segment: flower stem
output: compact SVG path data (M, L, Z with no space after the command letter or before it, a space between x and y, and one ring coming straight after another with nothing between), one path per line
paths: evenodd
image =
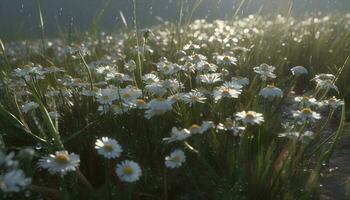
M62 192L62 200L69 200L68 192L67 187L66 180L64 176L61 176L60 179L60 184Z
M105 159L105 171L106 183L107 195L107 199L110 200L112 199L111 189L111 185L109 177L109 169L110 161L107 159Z

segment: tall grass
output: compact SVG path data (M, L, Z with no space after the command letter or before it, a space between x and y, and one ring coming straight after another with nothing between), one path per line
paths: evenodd
M297 123L291 115L292 110L299 109L289 103L297 95L310 95L316 93L315 84L311 79L319 73L331 73L336 75L335 83L339 89L339 94L330 89L315 97L319 102L334 95L347 102L349 95L349 40L350 32L349 15L314 16L300 21L279 16L271 18L255 16L229 21L193 21L192 14L201 1L196 1L190 13L185 18L183 3L179 4L179 19L177 24L166 24L152 28L152 34L148 38L137 29L137 1L134 0L134 30L119 34L100 36L93 34L82 36L80 41L53 40L50 47L43 46L50 40L32 41L28 46L29 52L24 51L25 47L17 43L1 44L1 56L5 58L0 63L3 67L0 102L0 126L3 142L8 150L16 150L26 147L35 147L40 144L43 148L36 148L36 156L26 172L33 176L32 198L43 195L48 197L57 195L62 199L263 199L316 199L320 176L341 137L345 121L346 106L335 110L316 110L324 115L318 123ZM172 109L162 115L145 118L145 110L133 107L127 110L128 102L122 99L121 91L129 86L135 90L140 89L142 94L139 98L147 103L162 96L150 93L146 88L149 83L143 81L143 75L153 73L164 81L176 79L183 87L167 89L163 98L189 93L193 89L198 89L207 98L204 102L191 105L177 98L172 104ZM96 139L105 136L116 139L122 146L124 151L121 158L138 161L142 169L142 177L137 183L122 183L115 174L114 167L122 159L104 160L98 156L94 148ZM205 61L200 55L206 56L208 62L218 65L217 72L221 74L222 82L238 76L248 77L250 81L238 98L215 100L212 94L222 83L209 85L197 80L207 72L190 67L198 64L195 60ZM79 170L63 177L51 175L34 167L37 158L52 153L58 150L66 150L79 154L81 159ZM163 141L174 127L192 130L204 121L211 121L216 125L203 134L193 134L186 140L169 143ZM111 104L102 105L109 108L121 106L121 112L115 112L111 109L104 113L99 112L99 89L114 88L119 97ZM240 124L235 114L244 110L253 110L263 114L265 122L258 125ZM174 149L185 150L186 161L181 168L171 169L164 166L165 157ZM261 80L252 68L264 63L276 66L277 79ZM268 84L273 84L283 90L284 97L272 101L262 98L258 92ZM239 134L220 129L217 125L226 123L228 118L246 129ZM301 134L297 137L289 138L281 137L280 133L285 132L281 124L287 121L294 124L294 131ZM184 68L170 75L162 73L157 63L166 56L165 68L178 65ZM238 60L236 65L221 65L215 58L228 52ZM304 65L310 73L303 77L292 77L290 68L298 65ZM36 102L39 108L24 112L23 105L27 102ZM136 73L128 71L126 63L130 60L136 61ZM316 137L306 142L302 140L307 131L313 131ZM334 133L322 138L324 127L330 128ZM27 70L24 76L18 76L13 69ZM48 52L44 60L41 56L40 45ZM59 118L50 117L50 111L58 111ZM101 18L99 13L93 29L97 30L97 23ZM131 81L121 81L127 74ZM61 70L53 70L53 66L59 66ZM83 94L91 91L91 96ZM192 70L185 70L187 65ZM106 72L101 73L101 66Z

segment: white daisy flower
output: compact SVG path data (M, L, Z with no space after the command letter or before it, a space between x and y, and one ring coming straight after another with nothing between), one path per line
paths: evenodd
M191 92L185 93L181 96L181 100L183 101L190 106L191 106L196 103L204 103L206 99L206 98L203 94L203 93L197 90L192 90Z
M263 115L261 113L257 113L253 111L243 111L235 114L235 115L237 118L237 120L241 121L245 124L252 124L250 125L260 124L265 121L264 120Z
M316 81L317 85L316 88L325 89L325 90L332 89L336 90L339 94L339 91L336 85L335 84L336 77L332 74L317 74L312 80Z
M0 152L0 166L4 165L5 167L10 168L17 168L18 164L18 161L14 159L15 153L13 152L8 153L7 155L1 151Z
M183 84L176 79L167 79L162 82L162 83L164 87L172 91L173 92L177 91L182 88L183 88Z
M53 174L58 173L56 174L64 175L68 172L71 171L75 171L77 167L78 168L80 161L79 155L73 154L75 153L68 154L68 152L66 151L56 151L56 153L52 154L47 157L42 157L44 158L39 159L38 163L39 167L46 169L51 173Z
M166 86L165 88L161 82L155 82L150 84L149 84L145 86L145 90L152 94L154 94L161 97L162 96L167 92Z
M223 98L238 98L242 91L238 86L235 88L223 86L220 87L215 89L213 93L214 98L215 102Z
M190 136L191 136L191 134L189 130L187 129L178 130L176 127L173 127L170 134L170 137L164 138L163 137L163 141L165 141L169 143L177 141L181 141L184 140Z
M105 78L106 81L113 80L117 81L118 83L122 83L131 81L133 80L129 75L117 72L109 72L111 73L106 73Z
M24 113L28 113L30 111L35 109L39 107L39 106L40 105L35 102L31 102L33 101L29 102L28 102L22 105L21 108L22 112Z
M122 148L116 140L108 138L109 137L102 137L102 138L97 140L95 143L95 149L97 149L98 154L102 155L103 156L108 159L118 158L122 152L123 151Z
M333 97L332 97L328 99L323 101L323 104L326 105L330 106L333 109L337 109L339 107L344 105L344 101L341 100L336 98L334 95Z
M191 56L191 58L190 62L191 62L195 64L200 62L208 60L207 59L207 57L201 54L195 54Z
M245 77L232 77L231 81L230 82L226 82L226 84L231 85L240 85L245 86L249 84L249 79Z
M214 123L211 121L203 121L200 127L200 129L199 133L202 134L210 129L215 127Z
M140 89L137 89L137 88L130 85L125 88L120 89L119 93L120 97L124 102L128 102L133 101L142 96L142 93Z
M219 65L236 65L237 62L237 58L233 57L234 56L224 55L220 55L216 57L216 63Z
M292 68L291 67L291 71L292 75L298 76L306 74L308 74L308 71L305 67L301 66L296 66Z
M266 78L270 78L272 79L276 78L276 75L272 72L276 69L274 68L276 67L268 65L264 63L259 66L253 68L255 73L260 74L261 79L265 81L268 79Z
M136 106L136 108L141 109L147 109L147 103L142 99L137 99L133 102Z
M209 74L200 75L200 80L202 83L209 84L215 84L213 83L219 82L223 79L221 79L221 74L219 73L207 73Z
M217 129L227 131L232 131L232 132L234 136L238 136L241 131L245 130L245 127L238 126L236 122L230 118L226 118L224 123L219 123L217 127Z
M339 93L338 87L335 85L334 81L330 80L318 80L317 83L317 88L323 89L326 90L333 89Z
M127 71L132 72L136 69L136 62L133 60L129 60L124 66Z
M138 181L142 173L140 166L136 162L128 160L126 160L116 166L116 173L121 180L122 181L126 182L131 183Z
M206 61L201 61L197 63L195 67L198 71L205 72L213 72L217 71L218 67L217 65L210 63Z
M32 179L25 176L24 172L22 170L18 169L14 169L10 171L9 171L4 174L0 175L0 188L3 192L7 193L14 192L19 192L27 188L31 183Z
M192 125L191 125L189 129L191 135L192 134L199 134L201 129L201 128L198 124L194 124Z
M313 122L314 122L322 117L321 116L319 113L313 111L309 108L304 108L304 109L296 111L293 111L293 117L294 117L302 122L308 121Z
M96 95L97 101L101 104L109 104L111 105L113 101L117 99L118 97L117 90L114 88L104 88L106 89L101 89Z
M183 151L179 149L175 149L170 155L165 157L165 163L166 167L170 168L172 169L181 167L184 162L186 161L186 157Z
M310 96L297 96L299 97L295 97L294 100L296 102L300 104L298 105L302 108L306 107L310 107L319 105L319 104L315 98Z
M174 63L172 63L168 61L164 58L162 58L161 61L156 64L157 66L158 71L163 74L166 75L171 75L179 71L181 68L178 64Z
M282 90L272 85L266 85L268 86L260 90L259 95L264 97L265 98L269 98L282 97L283 95L283 94Z
M309 142L313 139L315 138L314 132L310 131L306 131L303 133L302 133L295 131L287 131L289 132L281 133L277 136L280 137L284 137L290 139L300 139L298 140L305 144Z
M143 75L142 79L145 84L147 84L156 83L160 81L157 75L151 73Z
M172 110L172 104L169 100L162 98L159 97L159 98L152 99L147 105L148 109L145 113L145 117L148 119L156 115L161 115L168 111Z

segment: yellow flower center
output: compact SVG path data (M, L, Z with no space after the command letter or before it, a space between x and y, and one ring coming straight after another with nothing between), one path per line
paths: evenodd
M113 150L113 145L111 144L104 144L104 149L108 152L112 152Z
M230 88L225 88L224 90L223 88L223 93L228 94L230 90L228 89Z
M311 97L305 96L304 95L302 99L305 101L308 101L310 98Z
M190 130L195 130L201 127L197 124L193 124L190 128Z
M255 113L251 111L248 111L246 114L246 118L254 118L255 117Z
M313 111L309 108L304 108L304 110L303 108L301 112L305 114L311 114L312 112Z
M133 173L133 169L129 166L125 166L123 170L124 173L128 175L132 175Z
M132 95L128 93L124 93L122 96L124 97L122 98L130 98L131 96Z
M69 162L70 159L68 155L64 154L58 154L55 159L57 163L61 164L65 164Z
M227 119L224 124L225 128L232 128L234 125L233 121L231 119Z
M196 96L191 96L191 100L193 101L197 101L198 99L198 97Z
M230 62L230 61L229 57L226 56L222 59L226 62Z
M145 101L142 99L137 99L136 102L138 105L145 105Z
M336 99L334 95L333 97L329 98L328 102L329 101L331 103L335 103L336 101Z

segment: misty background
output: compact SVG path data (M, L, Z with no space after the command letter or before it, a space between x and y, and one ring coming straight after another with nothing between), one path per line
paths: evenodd
M104 6L107 0L40 0L41 8L44 19L45 29L45 34L50 37L54 37L59 35L60 31L67 31L70 27L79 32L83 32L89 30L91 23ZM0 38L7 40L30 38L36 38L40 36L39 25L39 14L36 0L0 0ZM332 12L350 12L350 0L245 0L239 13L240 16L245 16L249 14L256 14L259 10L261 14L266 15L286 14L292 4L292 15L296 17L303 16L319 12L327 13ZM159 24L161 19L171 21L175 21L178 17L180 2L183 1L186 8L195 2L195 0L137 0L137 8L138 26L141 28L148 27ZM133 0L112 0L111 4L105 9L105 13L101 19L99 26L100 29L106 31L117 31L124 26L119 13L122 12L130 26L133 19ZM203 0L203 2L196 11L193 18L205 18L209 20L218 19L228 19L232 17L237 8L240 4L242 0Z

